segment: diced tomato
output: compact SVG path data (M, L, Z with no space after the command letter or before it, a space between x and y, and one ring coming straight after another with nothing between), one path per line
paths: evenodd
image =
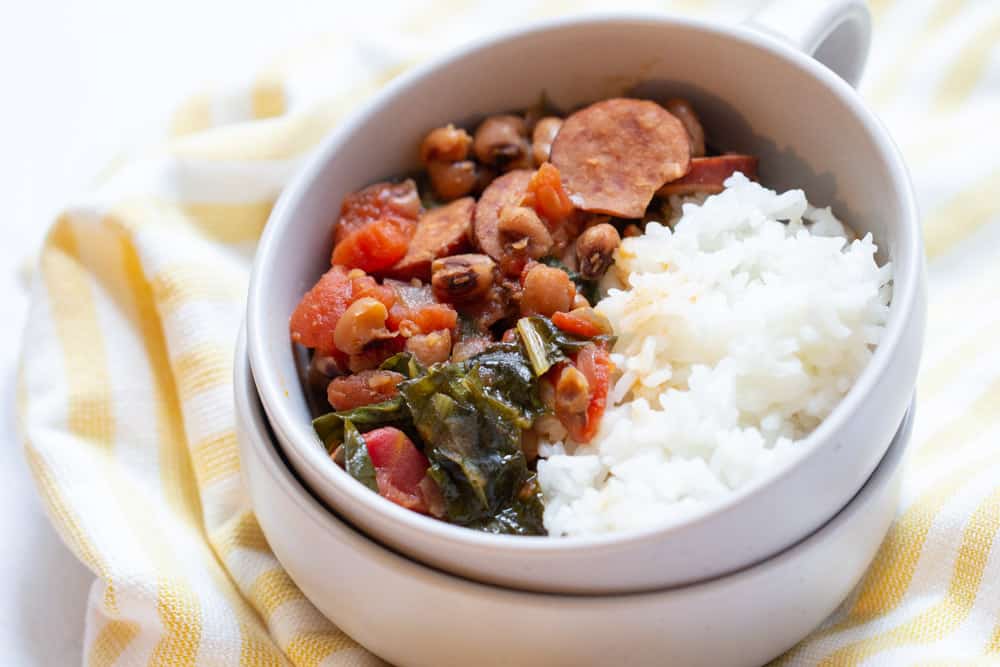
M330 404L335 410L342 411L385 401L398 394L397 386L404 378L402 374L385 370L366 370L358 373L336 377L330 381L327 387L327 397Z
M609 354L603 345L591 344L583 348L577 355L574 363L580 372L587 378L591 395L587 410L586 426L577 433L571 433L572 437L579 442L584 443L589 442L597 432L606 407L611 375L614 367Z
M446 304L432 304L419 309L410 311L407 318L416 326L420 333L429 333L443 329L454 330L457 324L457 312L450 306Z
M580 351L572 362L563 362L552 369L545 377L550 382L553 392L543 392L543 396L552 393L552 401L556 415L573 440L582 443L589 442L597 432L605 410L611 375L614 366L606 349L600 344L589 344ZM561 407L564 398L560 396L562 375L572 369L579 372L586 379L587 401L585 410L574 408L565 412ZM575 402L569 394L570 401Z
M596 323L581 316L573 312L555 312L551 317L552 323L564 332L581 337L590 338L600 335L604 333Z
M363 437L376 473L376 481L380 495L406 508L423 513L429 513L436 503L436 499L432 497L436 487L432 480L430 485L425 482L430 464L426 457L401 430L391 427L384 427L366 433Z
M388 218L383 218L367 224L349 234L334 247L331 260L332 264L353 268L358 268L370 273L381 271L390 268L405 255L416 225L413 221Z
M399 331L406 336L416 335L421 333L426 334L445 329L454 331L457 324L457 313L450 305L437 302L429 285L416 287L406 283L390 281L399 299L390 308L387 326L390 330Z
M342 368L346 368L347 357L334 346L333 333L338 321L350 304L362 297L368 296L378 299L390 310L396 304L397 296L393 289L380 285L371 277L358 270L350 271L341 266L333 266L302 299L293 313L290 322L291 337L293 341L328 355L334 356Z
M333 341L333 333L337 322L352 301L352 283L347 271L344 267L334 266L322 276L309 292L305 294L293 313L290 322L291 337L293 341L327 354L333 354L337 351Z
M376 299L385 305L387 309L391 309L397 300L397 295L396 291L389 287L378 284L372 277L358 271L349 273L351 279L353 300L368 296Z
M337 245L349 235L370 223L380 219L392 219L416 221L421 213L421 206L417 189L413 180L409 179L400 183L379 182L369 186L359 191L348 194L344 199L341 208L340 217L335 228L334 240Z
M550 226L556 225L562 222L572 214L574 206L562 185L559 170L549 162L544 162L532 177L527 186L527 193L522 201L523 205L534 207L538 214L547 221Z
M389 311L386 326L391 331L399 331L407 336L430 333L444 329L454 331L457 325L457 313L450 305L437 302L430 287L426 285L416 285L388 279L384 285L380 285L371 277L359 271L347 273L351 290L351 297L347 304L366 295L375 298L384 304ZM338 266L338 271L344 270ZM402 345L403 341L397 341Z

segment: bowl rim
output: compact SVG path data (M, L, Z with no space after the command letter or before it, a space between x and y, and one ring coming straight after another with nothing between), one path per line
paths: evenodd
M909 174L898 148L885 127L849 84L816 60L778 38L744 25L730 25L662 12L603 11L536 22L473 41L419 65L391 81L328 134L278 198L262 234L253 263L248 295L246 328L250 362L262 404L279 439L293 447L322 478L362 508L432 537L473 547L532 552L554 556L583 549L615 549L652 539L671 539L671 535L711 521L788 476L796 474L802 463L835 434L871 393L897 350L917 304L924 264L917 205ZM823 421L796 448L780 466L685 518L607 534L559 537L495 535L456 526L407 510L369 491L333 463L318 444L310 426L292 418L282 401L286 396L278 371L264 362L269 357L261 331L268 315L263 296L265 277L280 259L275 252L278 237L292 229L297 205L327 163L334 158L344 142L376 111L419 83L428 75L468 56L523 37L610 22L622 24L656 24L696 31L712 37L735 40L773 54L826 86L853 115L884 159L899 198L901 212L894 270L893 295L884 336L852 387Z
M900 471L905 454L912 439L916 410L916 395L912 397L905 414L886 452L862 486L836 514L799 540L767 558L715 577L647 590L604 593L573 593L530 590L480 581L430 565L398 552L365 533L323 503L290 468L286 457L268 429L270 424L257 391L253 372L247 357L244 328L241 332L235 360L234 385L237 419L248 418L250 446L258 450L269 463L268 472L281 488L314 524L325 530L333 529L343 534L357 546L374 553L392 565L409 569L418 575L435 579L443 585L455 587L471 587L505 595L526 596L553 601L592 603L642 598L656 598L665 594L727 586L731 581L780 566L837 530L857 513L868 510L871 496L885 488Z

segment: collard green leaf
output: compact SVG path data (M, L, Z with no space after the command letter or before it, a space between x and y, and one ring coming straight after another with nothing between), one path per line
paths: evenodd
M449 522L493 532L533 534L544 532L541 521L541 504L520 446L521 433L542 410L534 373L516 345L499 345L465 362L433 366L423 377L402 382L398 387L409 409L431 464L430 474L442 491Z
M553 366L581 350L593 341L604 341L613 346L613 336L599 336L591 339L575 336L562 331L547 318L539 316L523 317L517 323L516 328L528 358L536 375L541 376Z
M394 355L382 363L379 367L382 370L387 370L399 373L409 380L425 373L425 368L410 354L406 352L401 352Z
M497 414L508 419L522 429L530 428L535 418L544 412L537 381L520 347L515 344L497 344L467 362L469 374L468 387L484 404L488 404Z
M521 435L544 410L538 392L538 379L520 343L495 344L484 352L464 362L438 364L426 370L405 353L388 359L381 367L401 373L408 378L399 384L400 395L385 402L344 411L328 413L314 420L314 429L330 451L343 443L348 472L376 491L374 472L361 434L384 425L399 428L422 446L431 463L430 474L441 489L448 521L488 532L532 535L544 533L541 498L520 446ZM540 324L540 334L554 341L557 334Z
M361 434L350 419L343 421L344 437L343 442L345 458L345 469L353 477L362 483L372 491L378 492L375 471L364 440Z
M359 407L349 410L328 413L317 418L313 422L314 430L329 452L345 440L345 422L350 421L361 433L384 426L395 426L407 432L410 422L410 416L406 405L401 397L397 396L384 402Z
M560 347L556 343L555 338L549 330L542 323L540 318L530 318L526 317L518 320L516 329L532 367L536 376L542 376L554 365L566 359L565 355Z

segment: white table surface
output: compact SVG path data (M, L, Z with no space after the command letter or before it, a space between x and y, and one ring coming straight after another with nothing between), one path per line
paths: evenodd
M84 608L93 577L64 547L47 520L27 470L14 428L14 383L19 344L27 307L25 286L31 259L50 221L61 207L81 191L119 149L147 136L177 101L193 90L250 73L290 45L331 28L353 31L352 25L379 26L362 18L386 14L402 1L369 3L322 3L304 1L188 0L137 2L130 0L36 0L6 4L0 26L0 81L4 95L0 111L0 323L0 521L5 537L0 547L0 662L4 665L69 665L80 664ZM760 0L717 0L730 13L743 14ZM494 4L489 11L514 13L528 0ZM421 3L406 3L407 11L417 12Z

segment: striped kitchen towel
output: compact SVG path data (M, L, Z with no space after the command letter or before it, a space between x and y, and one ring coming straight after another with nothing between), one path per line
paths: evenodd
M734 0L611 3L514 0L503 3L436 1L379 27L380 35L329 36L297 51L244 86L192 98L173 118L169 138L115 166L86 201L75 202L55 221L41 252L22 358L18 398L25 453L51 519L68 546L96 575L87 610L84 662L89 665L220 665L224 664L367 665L380 663L322 617L296 588L269 550L241 488L231 393L232 359L254 243L280 190L308 151L348 111L401 69L430 52L503 26L600 5L680 10L730 20L742 18L759 3ZM1000 524L1000 404L1000 201L1000 4L995 0L874 0L875 44L862 92L889 126L912 168L922 209L930 263L930 320L914 439L906 469L900 513L867 576L829 621L778 664L959 664L1000 662L1000 552L994 550Z

